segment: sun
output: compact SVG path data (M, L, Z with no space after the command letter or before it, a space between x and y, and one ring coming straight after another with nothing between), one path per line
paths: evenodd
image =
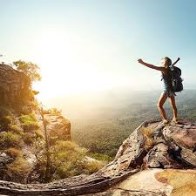
M91 63L87 54L90 54L90 51L85 51L87 47L86 47L84 42L79 38L69 34L61 33L61 31L52 30L48 30L40 37L37 43L35 51L35 55L36 61L40 67L42 77L42 81L34 85L36 89L40 90L40 98L45 99L52 98L58 96L62 96L68 94L78 93L100 89L107 84L102 82L103 76L101 76L96 66Z

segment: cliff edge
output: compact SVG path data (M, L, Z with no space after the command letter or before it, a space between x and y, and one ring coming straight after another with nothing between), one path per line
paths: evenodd
M97 172L91 175L81 175L66 179L45 184L22 184L4 181L0 181L0 194L17 195L84 195L135 195L160 195L164 196L175 195L191 196L196 195L196 128L196 124L187 121L183 121L178 124L172 124L164 125L160 122L156 121L142 123L122 144L119 149L114 160Z
M46 160L50 150L50 154L54 153L56 156L54 148L57 148L56 142L61 142L61 147L63 146L63 142L71 140L71 124L69 120L63 117L61 113L56 110L42 110L35 98L35 94L39 93L32 89L32 81L30 77L23 72L17 70L10 66L0 62L0 141L0 180L13 181L22 183L43 182L43 179L47 177L45 170L49 167ZM56 163L53 163L54 167L57 168Z

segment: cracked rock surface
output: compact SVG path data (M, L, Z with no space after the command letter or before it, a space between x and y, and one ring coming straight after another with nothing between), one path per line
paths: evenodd
M134 130L130 136L123 142L118 151L114 160L97 172L91 175L81 175L66 179L45 184L21 184L4 181L0 181L0 194L9 195L56 195L85 195L108 196L110 195L117 196L133 195L138 196L162 195L167 196L172 195L176 196L180 195L187 196L196 196L196 124L187 121L183 121L178 124L164 125L160 122L156 121L142 123L138 128Z

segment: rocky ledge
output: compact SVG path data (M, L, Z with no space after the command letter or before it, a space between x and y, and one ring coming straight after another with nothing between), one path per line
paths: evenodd
M28 101L32 101L34 98L32 93L31 92L31 82L29 78L22 72L20 72L14 69L10 66L2 63L0 63L0 99L1 105L8 105L13 107L14 106L22 103L25 104L21 101L24 101L25 97Z
M156 121L142 123L123 143L120 147L114 160L96 173L88 176L82 175L46 184L21 184L4 181L0 181L0 193L10 195L56 195L95 195L100 196L107 195L141 195L160 195L164 196L175 195L192 196L196 195L196 124L191 122L183 121L177 124L173 124L164 125L160 122Z

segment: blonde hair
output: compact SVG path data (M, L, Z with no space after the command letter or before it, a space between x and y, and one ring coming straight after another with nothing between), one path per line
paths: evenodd
M165 66L168 67L171 65L172 65L172 60L168 57L164 57L165 61Z

